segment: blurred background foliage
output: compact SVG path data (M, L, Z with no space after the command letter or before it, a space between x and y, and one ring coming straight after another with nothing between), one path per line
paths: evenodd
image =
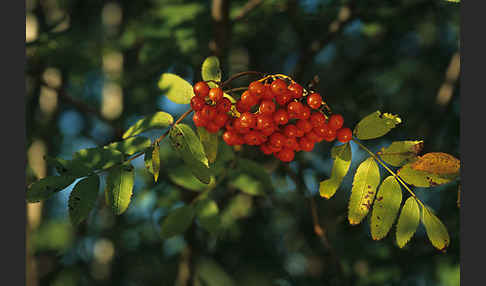
M163 72L176 73L193 83L200 80L200 65L207 56L216 55L221 59L224 79L239 71L256 70L267 73L287 73L304 85L318 76L317 88L334 111L343 114L347 125L352 127L364 116L376 110L399 114L404 122L382 139L369 141L368 145L374 152L395 140L425 139L424 152L441 151L459 157L459 5L440 0L354 1L337 0L197 1L169 0L108 1L90 0L26 0L26 83L27 183L56 172L41 159L46 155L69 159L73 152L83 148L100 146L121 138L122 132L143 116L161 109L179 116L187 107L170 103L157 87L158 79ZM271 170L271 196L259 197L249 196L244 188L259 187L240 180L218 184L215 196L225 231L218 237L195 225L184 235L164 240L160 238L160 221L172 208L183 205L201 186L186 175L179 160L166 141L161 148L162 175L156 185L144 168L143 159L133 161L137 171L133 201L125 214L115 217L106 209L101 190L97 209L92 212L87 222L76 228L70 226L67 209L68 189L43 202L27 205L27 285L191 285L191 277L197 276L196 285L459 285L459 210L456 204L458 184L454 183L432 189L417 189L418 196L435 210L450 232L451 244L446 254L440 253L429 243L422 226L404 250L395 246L394 230L381 242L372 241L367 221L351 227L345 219L353 176L348 175L335 197L328 201L318 196L318 182L328 177L331 169L330 144L321 143L312 153L300 154L288 169L250 148L237 153ZM314 233L306 188L316 199L320 221L328 236L330 247L325 247ZM366 154L353 145L352 174ZM296 181L287 175L289 170L297 175ZM249 83L241 79L235 86ZM160 135L153 131L151 138Z

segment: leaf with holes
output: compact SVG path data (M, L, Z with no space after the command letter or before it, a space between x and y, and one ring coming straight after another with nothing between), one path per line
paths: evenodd
M182 78L174 74L168 73L163 73L158 83L158 87L164 92L168 99L175 103L180 104L189 104L191 99L194 95L193 88L191 84Z
M107 202L110 207L115 215L119 215L126 211L130 203L133 192L134 178L134 167L130 164L126 164L119 166L115 167L109 171L106 181L106 190Z
M355 136L359 139L364 140L378 138L386 134L398 124L403 121L397 115L393 115L389 113L382 113L379 111L377 111L363 118L356 126L353 132Z
M449 246L450 242L450 238L446 227L441 221L433 212L430 208L426 207L422 212L421 220L426 229L427 235L430 241L434 247L441 251L445 251L445 249Z
M73 183L76 177L70 176L49 176L32 183L28 187L26 195L26 199L29 203L42 201L48 198L55 193L63 190Z
M211 177L208 160L204 151L204 148L201 142L191 127L185 124L176 124L171 130L169 134L172 146L177 152L194 175L198 179L205 184L209 184Z
M397 224L396 233L396 239L397 245L401 248L403 248L415 233L419 224L420 220L420 211L419 206L417 202L414 197L409 197L402 208Z
M201 142L204 148L205 153L208 159L208 163L213 163L216 159L218 151L218 134L216 133L209 133L205 128L201 127L197 127L197 131Z
M152 163L152 169L154 177L155 182L157 182L159 176L160 168L160 147L158 143L156 143L152 151L152 157L151 155Z
M321 196L327 199L329 199L334 195L341 184L343 179L347 173L350 167L352 154L350 145L351 144L347 143L342 145L333 147L331 151L331 155L334 160L330 178L320 182L319 191Z
M168 215L163 221L161 227L161 234L162 238L169 238L176 235L183 233L189 228L192 223L195 213L194 209L191 205L186 205L171 211Z
M385 237L388 233L396 219L402 200L402 192L399 183L393 176L388 176L382 183L377 193L372 212L370 224L372 238L375 240L379 240Z
M418 187L432 187L452 182L458 177L458 173L454 174L436 174L428 172L413 169L413 162L410 162L400 168L397 173L406 183Z
M199 223L203 228L212 233L217 233L219 229L220 223L219 208L215 201L211 199L204 199L197 202L196 207L195 205L196 211L196 216Z
M70 194L68 202L68 206L70 219L73 225L77 225L83 221L87 218L90 212L94 207L98 196L99 190L100 181L98 175L93 175L79 181L75 186L73 190Z
M151 146L151 140L148 138L142 136L138 136L138 137L129 138L124 140L112 143L104 147L105 148L109 148L117 150L124 154L128 155L132 155L136 153L144 151Z
M214 56L212 56L205 59L202 65L201 71L201 75L203 80L206 81L212 80L213 81L220 82L222 78L222 73L220 67L220 63L218 58ZM215 83L209 82L210 87L214 87L217 86Z
M423 141L395 141L389 146L380 150L382 151L377 152L381 159L387 163L393 166L398 167L404 164L417 157L418 153L422 150L423 146Z
M348 220L351 225L359 224L368 213L376 193L376 189L380 182L380 173L378 165L371 156L359 165L355 174L352 187L348 208Z
M174 121L172 115L163 111L159 111L151 115L145 117L139 120L134 124L124 133L122 138L125 139L129 137L137 135L150 130L157 129L164 129L170 126Z

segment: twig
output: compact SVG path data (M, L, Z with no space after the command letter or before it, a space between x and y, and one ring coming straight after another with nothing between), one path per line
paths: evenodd
M240 77L248 75L257 75L261 77L265 76L264 75L263 73L256 71L244 71L246 72L242 72L235 74L221 84L221 87L224 87L230 83L234 80Z
M247 2L244 6L239 12L232 20L232 22L240 21L241 20L247 16L250 12L260 5L263 1L261 0L249 0L251 1L247 1Z

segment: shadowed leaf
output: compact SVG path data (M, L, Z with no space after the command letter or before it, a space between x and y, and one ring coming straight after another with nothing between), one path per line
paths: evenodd
M196 204L196 208L197 218L199 223L203 228L212 233L218 232L220 224L219 210L218 206L214 200L209 199L205 199L200 201Z
M37 202L48 198L55 193L63 190L73 183L76 177L68 176L50 176L45 178L44 178L30 184L27 191L26 195L26 199L28 203Z
M139 152L143 151L151 146L151 140L148 138L142 136L138 136L138 137L129 138L124 140L112 143L104 147L105 148L109 148L117 150L124 154L128 155L132 155Z
M210 183L206 184L203 183L195 177L187 166L182 165L174 168L170 168L168 171L168 176L171 181L175 184L189 190L196 191L202 191L214 185L215 181L213 176L211 176Z
M94 207L98 196L99 190L100 181L98 175L93 175L83 179L76 184L69 197L68 206L70 219L73 225L77 225L83 221L87 218L90 212Z
M213 163L216 159L218 151L218 134L216 133L209 133L206 129L201 127L197 127L197 131L201 142L203 145L205 153L208 159L208 163Z
M171 211L168 215L163 221L161 227L161 234L162 238L168 238L182 233L186 231L192 223L195 213L193 207L189 205L186 205Z
M73 159L68 162L67 168L70 169L70 165L73 169L77 168L80 169L81 168L92 171L100 169L105 169L113 166L122 162L124 158L122 153L117 150L100 147L96 148L92 148L84 149L78 151L73 155Z
M152 161L152 169L154 177L155 182L157 182L159 176L160 168L160 152L159 154L160 147L158 143L156 143L154 147L153 147L151 159Z
M253 177L246 174L240 174L233 180L230 183L231 186L241 191L250 195L260 196L261 195L265 195L265 194L262 182L259 181L254 178Z

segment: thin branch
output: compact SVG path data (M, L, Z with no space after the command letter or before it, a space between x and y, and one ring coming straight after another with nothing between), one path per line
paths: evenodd
M232 20L232 22L234 22L239 21L243 19L252 11L257 7L264 1L260 0L249 0L251 1L247 1L247 2L239 12Z
M248 75L256 75L262 77L264 76L264 74L260 72L256 71L244 71L246 72L242 72L235 74L221 84L221 87L224 87L229 84L234 80L240 77Z

